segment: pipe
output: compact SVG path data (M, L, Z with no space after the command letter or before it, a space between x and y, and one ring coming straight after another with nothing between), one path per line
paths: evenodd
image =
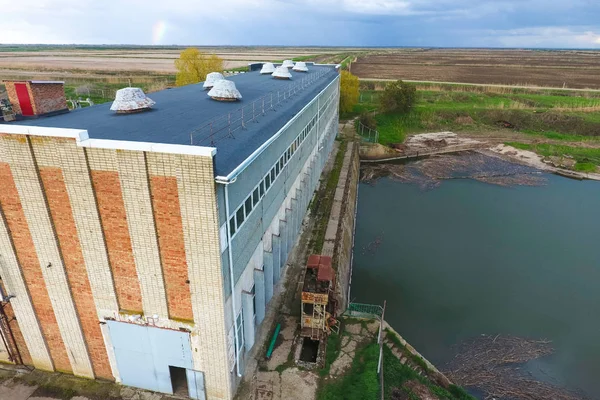
M278 323L275 329L274 334L270 342L270 344L266 354L266 359L270 358L274 350L275 343L281 328L281 324L279 323Z
M218 182L224 184L225 194L226 227L227 237L230 283L232 311L232 315L234 326L234 337L236 360L236 373L238 377L242 377L239 364L239 351L241 350L239 347L237 318L235 296L235 284L233 270L233 261L232 250L231 235L229 223L229 217L230 219L229 210L228 185L236 181L234 180L230 182Z

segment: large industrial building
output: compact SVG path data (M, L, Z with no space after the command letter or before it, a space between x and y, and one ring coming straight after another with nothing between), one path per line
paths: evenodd
M121 109L113 112L109 103L68 112L61 82L22 81L5 83L16 114L15 121L0 123L0 270L2 297L0 359L89 378L101 378L163 393L183 393L197 399L232 399L243 374L249 351L300 230L302 221L338 131L339 73L335 66L308 64L308 72L292 72L292 80L280 80L256 71L230 77L243 99L239 101L219 101L208 97L201 83L149 94L155 105L146 111Z

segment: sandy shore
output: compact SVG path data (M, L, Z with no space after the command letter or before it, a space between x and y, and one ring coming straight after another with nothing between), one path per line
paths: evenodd
M568 177L579 179L587 179L600 181L600 174L596 173L587 173L559 168L555 167L544 162L541 156L533 152L525 150L521 150L504 144L500 144L486 150L479 150L485 154L501 156L504 159L533 167L542 170Z

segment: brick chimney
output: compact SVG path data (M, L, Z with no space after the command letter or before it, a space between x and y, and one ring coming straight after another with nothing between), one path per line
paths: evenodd
M9 100L11 102L13 110L18 117L32 118L62 113L68 111L64 89L64 82L60 81L22 81L4 80L3 82L6 88Z

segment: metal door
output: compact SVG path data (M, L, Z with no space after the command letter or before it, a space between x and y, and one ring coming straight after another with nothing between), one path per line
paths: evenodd
M20 108L21 108L21 112L23 116L33 116L34 114L32 106L31 101L27 87L27 85L22 83L15 83L15 88L19 102Z
M201 372L193 370L193 365L189 333L185 332L115 321L107 321L121 381L125 385L166 393L173 394L169 366L185 368L190 398L204 400L204 377Z

